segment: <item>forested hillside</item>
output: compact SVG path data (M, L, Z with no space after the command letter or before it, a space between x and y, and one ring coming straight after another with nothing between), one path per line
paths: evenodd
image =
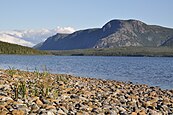
M20 54L24 55L25 54L29 55L36 54L48 54L46 52L37 50L31 48L18 45L14 44L12 44L0 41L0 54Z

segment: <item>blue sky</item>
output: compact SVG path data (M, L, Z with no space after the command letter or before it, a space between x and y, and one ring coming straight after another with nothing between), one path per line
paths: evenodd
M101 27L107 22L112 19L137 19L145 22L149 24L153 24L160 25L173 28L173 0L0 0L0 30L26 29L49 28L54 28L58 26L65 27L69 26L74 28L78 30L78 29L82 29L96 27Z

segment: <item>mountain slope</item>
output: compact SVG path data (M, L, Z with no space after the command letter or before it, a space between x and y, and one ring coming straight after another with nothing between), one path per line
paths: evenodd
M44 50L66 50L77 49L96 48L112 48L119 47L134 46L153 47L157 47L162 45L170 36L173 37L173 29L171 29L159 26L152 25L148 25L140 21L136 20L111 20L111 21L105 24L102 28L98 28L82 30L73 33L68 35L63 36L63 37L58 34L47 39L39 48L39 49Z
M173 47L173 37L170 38L166 40L166 41L161 44L161 46Z
M24 55L28 54L26 55L35 54L48 54L45 52L36 50L31 48L18 45L4 42L0 41L0 54L26 54Z

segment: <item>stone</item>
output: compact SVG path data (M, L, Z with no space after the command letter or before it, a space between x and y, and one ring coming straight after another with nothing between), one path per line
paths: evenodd
M162 114L154 110L149 110L149 114L152 115L162 115Z
M41 114L45 113L46 115L47 110L45 109L41 109L43 108L39 109L38 113L43 113Z
M137 113L136 112L132 112L131 115L137 115Z
M63 106L60 108L66 113L70 112Z
M48 111L47 114L48 115L55 115L52 111Z
M13 101L14 100L10 97L4 97L0 100L4 101L8 101L9 100Z
M8 113L5 111L0 111L0 115L6 115Z
M73 99L78 99L80 97L76 95L71 95L70 98Z
M143 110L142 110L137 114L142 115L147 115L145 111Z
M16 107L19 108L27 108L27 105L25 104L17 104Z
M147 85L143 85L130 83L131 84L121 82L106 80L100 80L93 78L89 78L75 77L66 75L62 75L68 78L68 82L64 82L60 80L58 84L56 79L53 74L50 74L50 79L55 82L50 83L52 84L49 91L49 96L45 97L45 95L40 95L45 92L45 88L43 88L44 92L42 92L42 85L43 81L42 74L30 73L28 71L27 75L24 71L25 75L21 74L16 76L15 78L9 77L8 75L4 75L8 77L0 77L0 115L7 114L12 114L39 115L37 114L44 115L54 115L58 114L62 115L71 114L84 115L97 114L102 115L106 114L119 115L144 115L149 114L154 115L169 114L173 114L173 90L163 90L159 88L155 87L148 87ZM28 90L28 94L25 99L21 97L21 91L19 94L18 99L13 100L15 96L14 89L15 82L17 81L19 82L26 78L26 86ZM33 92L37 90L37 93ZM55 91L57 92L55 96Z
M48 105L46 108L47 110L52 109L56 109L56 107L51 105Z
M123 107L119 107L119 111L123 112L127 112L126 111Z
M0 90L5 90L3 91L10 90L10 85L4 84L6 85L0 85Z
M51 104L51 102L49 100L43 99L42 100L43 104Z
M170 102L168 98L164 98L163 100L163 104L167 105L171 103Z
M12 115L24 115L26 113L24 111L20 110L13 110L12 113Z
M37 104L33 104L31 107L31 109L33 112L37 112L39 109L38 105Z
M43 104L44 103L40 100L38 99L37 98L36 103L38 106L42 106Z
M58 114L60 114L65 115L66 113L62 111L64 110L60 109L58 110Z
M164 105L161 107L165 110L163 111L168 111L169 107L168 109L168 106Z

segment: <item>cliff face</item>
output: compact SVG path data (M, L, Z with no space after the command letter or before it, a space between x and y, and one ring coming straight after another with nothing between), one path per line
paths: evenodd
M38 49L45 50L67 50L76 49L97 48L111 48L115 47L136 46L155 47L162 46L166 46L165 42L172 37L173 37L173 29L171 29L159 26L152 25L148 25L140 21L136 20L111 20L111 21L105 24L102 28L98 28L82 30L75 32L71 34L58 34L47 39Z

